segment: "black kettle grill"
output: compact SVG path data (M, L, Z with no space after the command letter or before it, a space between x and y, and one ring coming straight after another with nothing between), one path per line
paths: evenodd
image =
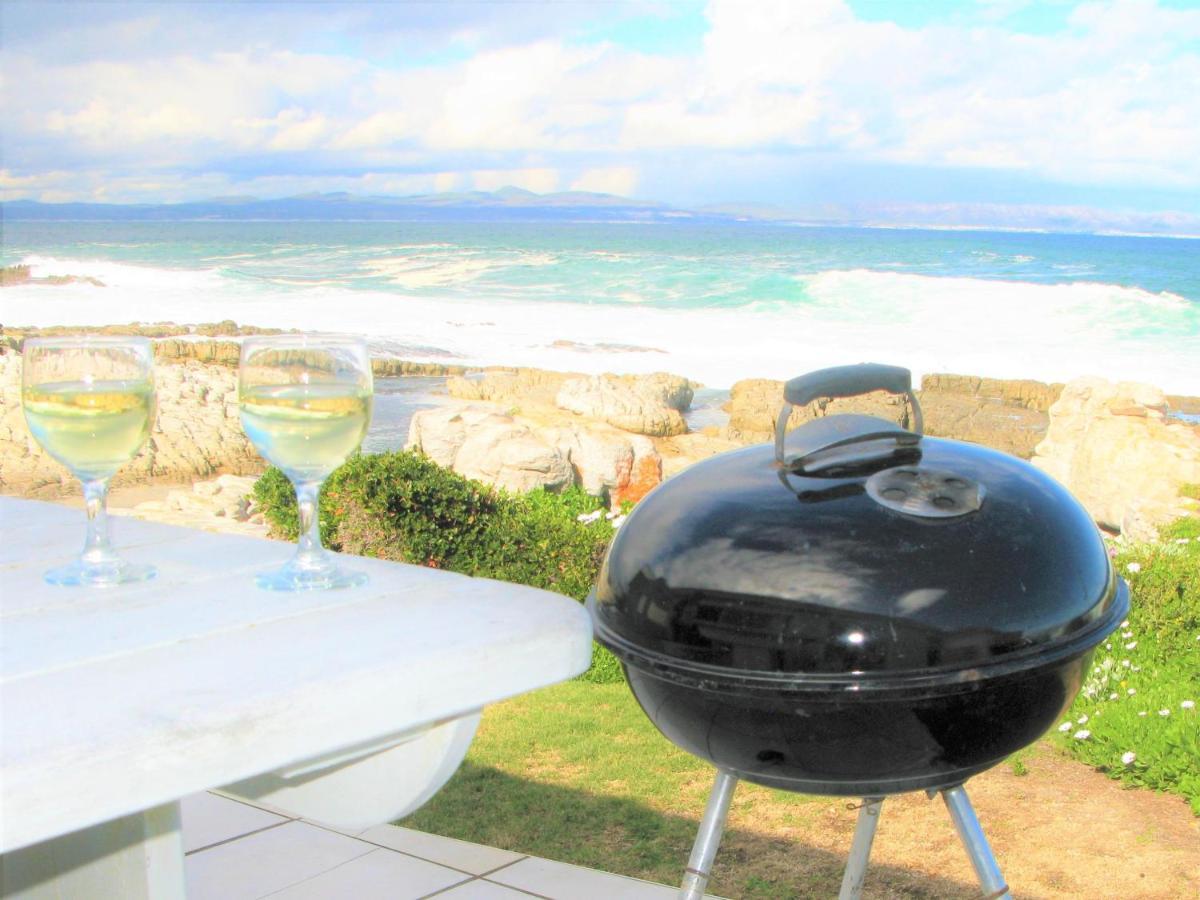
M1007 888L962 786L966 780L1036 740L1065 712L1079 689L1093 651L1128 615L1128 589L1115 574L1097 528L1081 505L1055 480L1021 460L981 446L923 436L920 410L907 369L866 364L817 371L787 382L773 443L734 451L700 462L656 488L633 511L610 547L589 605L597 639L620 659L637 701L662 733L681 748L710 761L719 769L679 897L702 897L737 779L797 792L864 797L840 898L859 898L883 797L915 789L941 793L988 897L1007 897ZM822 397L849 397L877 390L906 395L915 430L869 416L835 414L784 433L792 409Z

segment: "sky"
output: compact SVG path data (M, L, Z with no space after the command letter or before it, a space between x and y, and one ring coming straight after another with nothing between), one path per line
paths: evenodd
M4 1L0 6L0 200L166 202L236 195L275 197L326 191L395 195L519 186L534 191L599 191L692 207L723 203L759 203L800 211L835 206L997 204L1200 215L1200 0L679 0L675 2L73 3Z

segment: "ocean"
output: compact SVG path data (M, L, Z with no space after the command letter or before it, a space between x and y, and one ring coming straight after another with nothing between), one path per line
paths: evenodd
M675 372L719 390L747 377L787 378L824 366L872 360L906 366L916 373L946 372L1061 382L1084 374L1149 382L1171 393L1200 395L1200 239L961 230L805 227L748 222L722 224L298 222L23 222L3 222L2 264L29 264L35 275L87 275L104 283L5 287L0 321L8 325L92 324L168 321L194 323L232 319L245 324L365 334L376 352L416 360L477 365L506 364L585 372Z

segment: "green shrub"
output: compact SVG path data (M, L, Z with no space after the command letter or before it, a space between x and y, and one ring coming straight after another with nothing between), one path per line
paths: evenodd
M581 523L577 517L601 509L602 501L574 487L557 494L539 490L523 495L512 495L448 471L417 452L400 452L354 456L335 472L322 487L320 514L323 543L332 549L379 558L408 562L548 589L583 601L593 584L613 530L606 518ZM293 540L299 531L293 488L280 470L270 469L256 482L254 495L275 535ZM619 666L609 652L595 646L587 680L605 682L623 680Z
M1200 661L1200 534L1193 534L1195 520L1185 520L1165 530L1162 542L1121 549L1114 559L1119 574L1131 584L1131 610L1127 623L1096 650L1084 687L1058 733L1058 740L1070 753L1126 783L1183 795L1200 816Z

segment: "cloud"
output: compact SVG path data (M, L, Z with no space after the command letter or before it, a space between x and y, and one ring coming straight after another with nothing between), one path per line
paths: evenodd
M639 176L636 168L631 166L612 166L584 170L570 185L570 190L577 191L607 193L626 196L633 195L638 187Z
M478 170L469 173L470 183L475 190L493 191L506 186L513 186L539 193L553 192L558 188L560 175L557 170L550 168L534 168L530 169L512 169Z
M78 197L113 196L117 186L160 185L175 199L198 196L218 181L238 192L308 179L308 189L371 183L462 187L554 185L653 196L652 168L721 172L739 184L763 156L801 175L814 161L1001 173L1095 189L1116 186L1174 191L1184 198L1200 190L1200 92L1180 89L1200 82L1200 10L1162 8L1147 0L1080 4L1061 31L1034 35L1004 29L1004 3L969 24L955 20L915 27L858 19L842 0L746 3L714 0L706 8L709 28L696 52L647 53L610 40L578 40L582 26L612 13L609 6L506 4L348 4L58 7L79 21L67 34L54 30L45 6L16 3L3 68L4 158L11 172L3 196L69 196L73 171ZM717 183L696 186L723 200Z

